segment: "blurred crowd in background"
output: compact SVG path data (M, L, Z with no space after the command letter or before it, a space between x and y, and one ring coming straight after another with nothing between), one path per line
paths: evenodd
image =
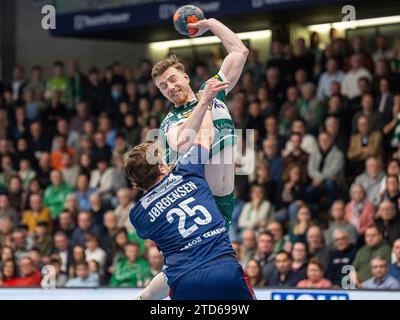
M293 46L274 39L267 61L260 61L256 50L251 49L239 83L228 96L227 104L237 129L254 129L255 150L250 150L243 136L237 163L235 188L236 203L230 235L233 247L253 286L329 288L354 284L359 288L400 289L400 38L390 43L380 34L371 47L361 35L350 39L339 38L332 28L329 43L322 44L317 33L310 34L310 39L297 38ZM0 84L0 286L40 286L43 266L51 265L56 269L56 287L144 287L162 269L163 259L152 241L139 239L129 221L129 211L141 193L131 188L123 173L123 156L132 147L145 140L149 130L158 128L171 106L160 94L151 79L152 60L142 59L138 65L126 65L122 62L114 62L104 70L81 70L77 60L52 62L52 76L44 78L41 65L33 65L30 71L15 65L10 83ZM211 56L202 62L182 57L194 91L217 72L221 60ZM256 152L256 164L252 172L247 171L251 153Z

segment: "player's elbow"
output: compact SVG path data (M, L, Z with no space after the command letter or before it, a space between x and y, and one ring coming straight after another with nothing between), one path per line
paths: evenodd
M243 61L246 61L249 54L249 49L243 45L237 52L237 58Z

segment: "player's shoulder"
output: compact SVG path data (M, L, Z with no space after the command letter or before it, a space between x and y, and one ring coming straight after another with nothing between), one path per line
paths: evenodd
M209 81L212 79L216 79L222 82L223 81L225 81L225 76L220 72L212 76L200 86L200 88L198 91L198 95L200 94L201 96L201 93L204 89L208 81ZM222 92L222 91L218 93L216 97L219 100L224 101L227 94L226 92Z
M129 218L132 225L136 228L137 228L137 224L141 220L137 218L143 213L143 208L141 205L141 199L138 201L137 201L135 205L130 209L129 214Z
M225 80L225 77L221 72L220 70L218 73L212 76L210 76L210 78L204 82L202 84L200 87L199 92L203 90L208 81L213 80L211 79L216 79L222 82L223 81Z

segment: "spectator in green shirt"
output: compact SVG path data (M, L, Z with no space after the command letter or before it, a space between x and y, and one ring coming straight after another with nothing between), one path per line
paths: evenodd
M50 179L51 183L46 189L44 195L44 205L49 208L52 216L53 220L57 218L64 207L64 204L68 194L72 192L72 188L67 184L63 181L61 172L57 170L52 170L50 174Z
M65 74L64 67L64 63L61 61L55 61L53 64L53 75L52 77L48 79L46 87L46 98L50 98L51 94L53 91L57 91L61 92L61 101L62 103L66 103L66 95L68 87L68 78Z
M113 267L113 271L110 283L110 286L115 287L143 287L147 285L153 277L150 271L150 267L148 263L145 259L139 257L139 245L135 243L130 242L125 245L124 249L125 253L125 257L116 262L115 266Z
M377 226L373 225L366 229L365 234L365 245L359 249L354 260L353 265L357 273L358 278L359 282L363 282L372 277L372 274L370 264L372 259L379 256L387 260L385 261L390 261L391 257L391 248L385 241L384 243L382 235L378 230Z

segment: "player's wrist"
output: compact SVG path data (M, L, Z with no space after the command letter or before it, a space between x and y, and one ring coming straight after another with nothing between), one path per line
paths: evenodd
M210 19L206 19L206 25L210 31L213 31L213 26L215 26L218 21L214 18L208 18Z

